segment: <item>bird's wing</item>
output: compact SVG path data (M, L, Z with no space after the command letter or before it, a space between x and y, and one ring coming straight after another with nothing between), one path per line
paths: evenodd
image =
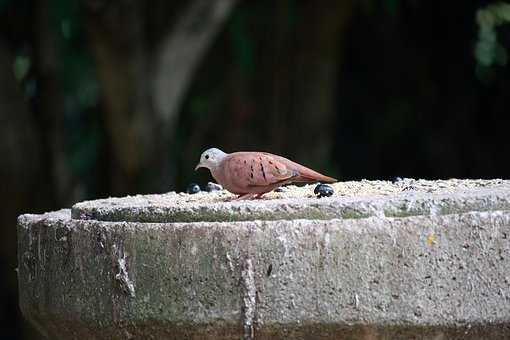
M237 185L245 188L265 186L272 186L277 184L284 183L299 175L299 173L295 171L275 156L266 153L256 152L240 152L229 155L226 166L227 165L232 181Z

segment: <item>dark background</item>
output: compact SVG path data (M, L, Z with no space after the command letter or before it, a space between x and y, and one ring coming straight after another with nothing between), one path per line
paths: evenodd
M510 4L495 1L363 0L282 1L202 0L189 1L97 0L0 0L0 328L0 338L33 338L35 333L22 320L17 307L16 256L16 217L23 213L35 213L67 207L80 200L117 195L183 190L191 180L204 185L210 178L207 171L192 171L203 149L215 146L227 151L260 150L281 154L341 180L370 179L389 179L395 176L433 179L444 178L508 178L510 85L510 69L507 62L510 45Z

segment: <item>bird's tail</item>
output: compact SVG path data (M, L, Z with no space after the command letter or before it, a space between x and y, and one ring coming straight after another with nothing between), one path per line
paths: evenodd
M318 182L327 183L331 183L338 182L338 180L334 178L323 175L310 169L309 170L309 171L300 172L299 176L294 179L295 182L310 183Z

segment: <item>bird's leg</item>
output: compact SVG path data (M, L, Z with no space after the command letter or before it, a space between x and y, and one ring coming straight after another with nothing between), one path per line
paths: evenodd
M253 198L257 199L261 199L262 197L265 193L261 193L259 194L258 194Z
M238 196L238 197L233 200L235 201L249 199L254 198L252 197L256 194L250 193L245 193L247 194L242 194Z

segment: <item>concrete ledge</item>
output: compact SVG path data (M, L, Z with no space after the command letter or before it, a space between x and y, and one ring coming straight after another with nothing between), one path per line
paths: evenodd
M120 198L112 198L78 203L72 207L72 217L76 219L86 219L106 221L124 221L161 223L172 222L227 221L315 219L327 220L337 218L361 218L373 216L399 217L410 216L460 213L469 211L510 210L510 182L499 180L459 180L433 181L407 179L395 184L384 181L341 182L332 184L336 192L333 197L318 199L313 196L314 184L301 187L292 186L282 193L269 193L266 200L244 201L232 201L234 196L223 191L193 195L172 192L161 195L143 195Z
M388 217L377 213L365 218L329 219L275 219L223 222L190 222L158 223L91 220L95 213L79 219L68 210L40 215L23 215L18 219L20 303L23 314L50 339L162 339L206 338L309 339L509 339L510 333L510 210L505 208L509 198L508 181L451 191L450 195L465 207L474 202L486 202L471 212L422 214L402 217ZM298 198L289 197L261 202L217 202L203 203L211 210L217 205L227 207L277 204ZM445 192L431 193L428 201L444 202ZM317 200L332 210L338 199L334 198ZM94 204L105 212L110 206L104 207L96 201L77 207L89 209ZM182 200L200 200L199 196L185 196ZM220 193L212 199L227 199L227 194ZM387 202L395 200L394 194L388 193ZM367 195L364 202L375 204ZM124 198L127 207L130 199Z

